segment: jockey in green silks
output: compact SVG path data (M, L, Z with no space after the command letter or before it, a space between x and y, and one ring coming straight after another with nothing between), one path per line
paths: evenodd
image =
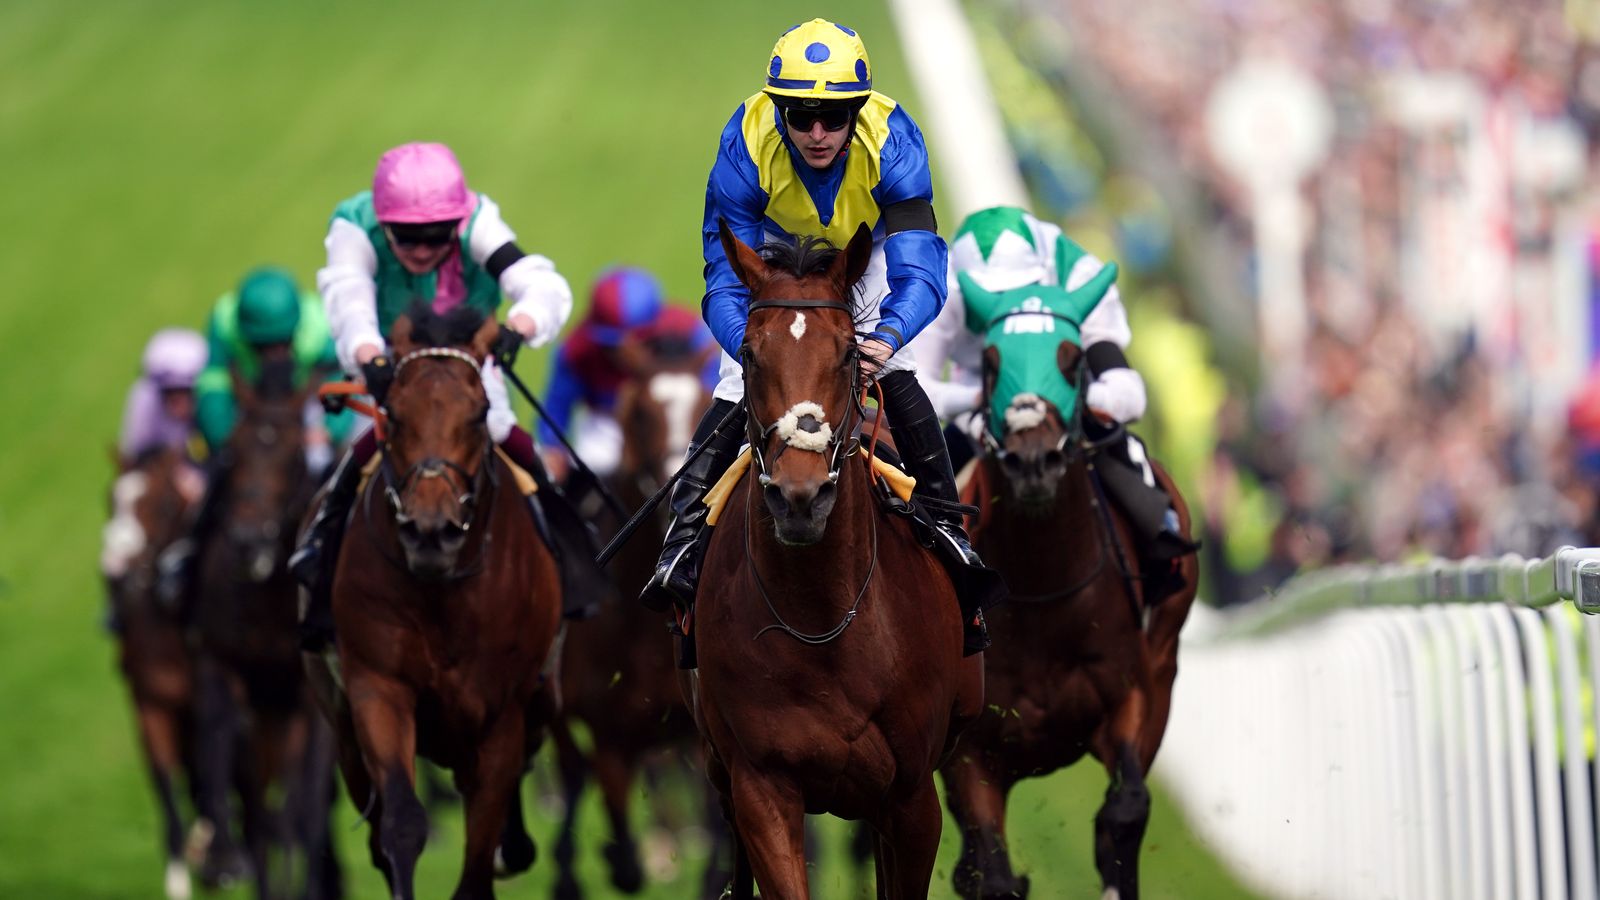
M246 274L235 291L223 295L213 306L207 329L208 361L195 383L195 423L208 448L207 487L186 537L175 542L160 558L160 594L166 601L176 603L190 582L200 546L216 518L220 486L230 463L226 447L236 421L235 378L260 387L265 380L286 379L283 389L294 390L337 375L337 363L320 298L312 292L303 292L290 272L274 267L261 267ZM305 453L308 471L314 475L325 470L332 460L332 445L346 437L353 419L352 413L326 414L313 398L306 407Z

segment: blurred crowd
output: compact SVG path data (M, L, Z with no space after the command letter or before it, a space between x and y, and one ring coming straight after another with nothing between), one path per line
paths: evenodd
M1267 554L1216 592L1241 599L1299 569L1332 561L1547 552L1562 543L1597 543L1595 492L1600 473L1600 386L1588 384L1600 318L1593 314L1600 205L1594 162L1600 127L1600 55L1587 39L1586 5L1526 0L1337 0L1327 3L1238 0L1154 0L1132 5L1089 0L1042 0L1034 5L1060 21L1076 66L1094 66L1113 99L1158 136L1175 164L1200 183L1208 217L1237 250L1236 287L1255 296L1262 316L1288 315L1290 342L1266 350L1250 377L1231 373L1211 457L1196 486L1213 544L1224 549L1240 478L1265 487L1274 517ZM1294 200L1286 214L1263 195L1263 181L1228 155L1226 127L1246 148L1311 141L1308 163L1288 187ZM1252 112L1224 122L1216 107L1221 85L1279 80L1283 72L1310 86L1289 117L1272 107L1272 84ZM1304 298L1262 297L1260 276L1273 228L1303 232L1291 256L1303 279Z

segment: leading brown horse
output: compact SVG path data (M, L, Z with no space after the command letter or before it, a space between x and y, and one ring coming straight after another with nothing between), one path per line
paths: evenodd
M341 765L350 794L371 823L369 847L395 898L412 899L415 867L428 833L427 814L415 792L415 759L418 754L452 770L464 798L467 834L462 874L454 898L491 898L500 838L510 814L520 823L517 788L553 706L544 671L557 635L561 604L557 564L539 535L515 473L495 449L487 425L488 401L479 371L499 332L496 321L460 307L443 317L418 309L394 323L390 344L398 360L386 402L387 432L377 464L356 502L333 580L332 604L342 696L327 657L308 658L320 699L340 730ZM520 843L516 869L531 863L532 844Z
M166 856L165 890L169 900L186 900L191 894L191 879L184 857L186 829L178 798L184 787L193 795L194 679L192 660L177 613L157 602L155 587L156 560L161 551L182 535L187 516L203 490L203 477L181 452L170 449L119 462L120 473L112 489L112 517L106 527L101 564L118 628L118 661L133 703L141 744L162 815L163 850Z
M849 299L871 256L871 233L863 226L841 253L807 239L795 248L773 245L759 255L723 228L720 237L735 272L752 293L743 362L753 460L712 532L692 624L697 639L699 667L684 685L711 753L707 771L729 805L739 847L735 891L749 897L743 873L751 870L766 900L810 897L802 836L806 812L864 820L875 829L879 896L897 900L927 895L942 825L933 771L982 702L981 657L964 658L961 615L951 579L905 519L882 510L867 460L854 452L853 426L859 421L857 336Z
M1028 879L1013 873L1005 841L1005 798L1020 779L1045 775L1091 753L1106 769L1112 782L1094 822L1095 856L1105 897L1137 900L1139 850L1151 808L1145 780L1164 733L1176 671L1178 634L1196 594L1198 562L1191 552L1162 572L1141 572L1131 553L1133 534L1123 515L1109 506L1092 477L1099 447L1073 422L1078 410L1064 414L1043 398L1026 394L1029 409L1006 428L1001 444L980 458L964 498L980 508L972 534L985 559L1007 578L1011 600L987 617L995 648L986 661L987 708L966 736L961 753L943 768L949 807L962 830L963 849L953 879L964 899L1027 897ZM1060 343L1056 363L1069 382L1080 377L1082 352L1074 342ZM1190 534L1189 510L1166 472L1152 462L1157 479L1174 503L1184 536ZM995 346L985 350L984 410L988 408L1000 359ZM1121 435L1120 427L1098 443L1104 446Z

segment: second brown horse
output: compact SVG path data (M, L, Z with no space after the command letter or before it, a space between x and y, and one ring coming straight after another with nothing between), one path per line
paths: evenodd
M395 322L390 343L398 360L387 400L387 434L380 463L358 498L334 578L332 600L343 695L330 690L333 675L322 658L308 660L323 702L339 724L342 768L351 795L371 822L370 849L395 898L413 898L415 867L428 834L427 815L415 791L415 757L420 754L452 770L465 802L467 846L457 899L492 897L497 854L508 815L515 815L520 780L552 709L545 670L558 629L561 602L556 562L542 540L512 471L493 448L487 424L488 401L479 370L498 333L498 324L461 308L444 318L415 312ZM523 843L518 865L531 861L531 844Z

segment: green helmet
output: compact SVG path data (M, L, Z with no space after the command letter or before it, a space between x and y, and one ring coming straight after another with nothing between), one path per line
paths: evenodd
M280 268L260 268L246 275L238 287L238 324L240 337L253 346L291 341L299 324L301 308L299 287L291 274Z

